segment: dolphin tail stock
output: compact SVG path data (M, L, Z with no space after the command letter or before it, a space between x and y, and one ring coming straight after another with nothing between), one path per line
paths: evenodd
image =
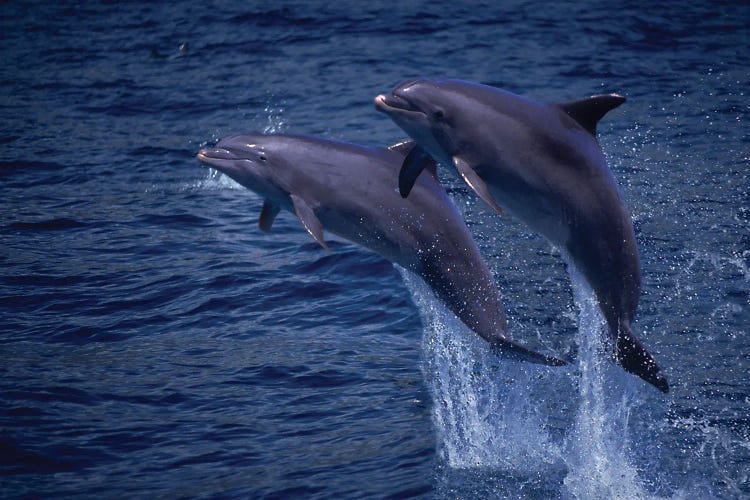
M615 340L616 351L615 355L617 363L625 370L639 377L645 381L651 384L664 393L669 393L669 385L667 380L651 355L635 336L630 329L630 325L626 322L620 322L619 328L615 327L616 331L610 332Z
M550 366L562 366L567 365L567 362L549 355L536 352L522 345L507 339L493 339L490 343L492 350L502 357L519 361Z

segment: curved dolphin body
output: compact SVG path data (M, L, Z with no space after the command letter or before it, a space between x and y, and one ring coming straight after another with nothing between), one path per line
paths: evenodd
M625 369L667 393L669 385L655 361L630 330L640 294L640 266L631 218L595 136L597 123L605 113L624 102L624 97L612 93L563 104L541 103L495 88L465 81L419 79L400 83L390 94L375 97L375 107L391 118L418 143L405 160L399 178L401 194L406 196L430 157L456 168L459 176L497 213L507 210L568 254L594 290L614 343L616 360Z
M227 137L214 147L201 150L196 157L199 161L224 173L239 183L265 198L259 221L261 230L269 231L281 208L295 214L309 234L322 246L327 249L323 234L324 229L372 250L420 276L443 302L459 319L507 357L549 365L564 365L564 361L532 351L509 339L503 307L493 278L460 215L436 179L434 163L427 167L433 174L421 176L415 183L408 201L403 199L395 188L395 179L407 153L415 146L413 142L400 143L389 148L374 148L302 136L246 134Z

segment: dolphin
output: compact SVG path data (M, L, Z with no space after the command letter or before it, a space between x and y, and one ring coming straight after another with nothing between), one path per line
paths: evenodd
M437 180L435 162L425 166L429 173L415 181L409 200L403 199L396 190L395 179L406 156L414 147L413 141L396 144L388 148L369 147L297 135L267 134L241 134L222 139L216 146L203 149L197 154L197 160L223 173L265 199L259 220L260 229L268 233L281 208L295 214L307 232L324 248L328 248L323 233L324 229L371 250L421 277L443 303L465 324L488 342L502 355L514 359L555 366L565 365L565 361L532 351L511 339L498 289L490 272L458 211Z
M406 157L399 176L399 187L402 195L407 196L430 158L454 167L458 174L493 211L511 213L566 253L593 289L613 343L615 360L626 370L665 392L669 390L668 383L654 359L632 332L631 325L638 303L641 283L639 259L632 222L628 210L596 138L596 124L607 112L623 103L625 98L616 94L599 95L563 104L542 103L496 88L466 81L443 79L414 79L398 84L390 94L375 97L375 108L386 114L419 144Z

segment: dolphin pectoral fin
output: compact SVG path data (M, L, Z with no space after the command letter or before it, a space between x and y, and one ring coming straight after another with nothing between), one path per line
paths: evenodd
M324 249L329 250L323 236L323 229L320 221L311 208L303 199L296 195L292 194L290 197L294 207L295 213L305 229Z
M608 112L622 104L626 99L625 97L617 94L606 94L602 95L597 95L575 101L559 104L563 111L576 121L586 130L596 137L596 127L601 118Z
M492 349L497 352L500 356L511 359L550 366L565 366L567 362L549 355L544 354L533 351L513 341L504 339L496 339L491 342Z
M261 213L259 217L258 224L260 229L265 232L270 232L274 221L276 217L280 211L280 207L265 199L262 209Z
M405 157L399 173L399 190L400 194L403 198L407 197L421 172L432 164L434 168L434 161L427 152L417 145L414 146Z
M620 323L620 332L612 334L616 336L616 362L621 365L623 369L639 377L645 381L651 384L664 393L669 393L669 385L667 380L651 355L632 333L629 326L625 323Z
M458 156L453 156L453 162L455 167L460 175L473 191L499 215L503 215L503 212L495 200L484 181L479 176L471 167L470 165Z

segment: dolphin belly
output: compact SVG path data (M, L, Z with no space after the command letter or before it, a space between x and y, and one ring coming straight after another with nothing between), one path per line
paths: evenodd
M571 229L563 214L564 209L561 205L533 190L526 189L524 186L510 187L506 184L499 185L495 184L489 184L491 191L503 209L529 227L533 231L542 235L551 243L560 249L564 248L571 236Z

